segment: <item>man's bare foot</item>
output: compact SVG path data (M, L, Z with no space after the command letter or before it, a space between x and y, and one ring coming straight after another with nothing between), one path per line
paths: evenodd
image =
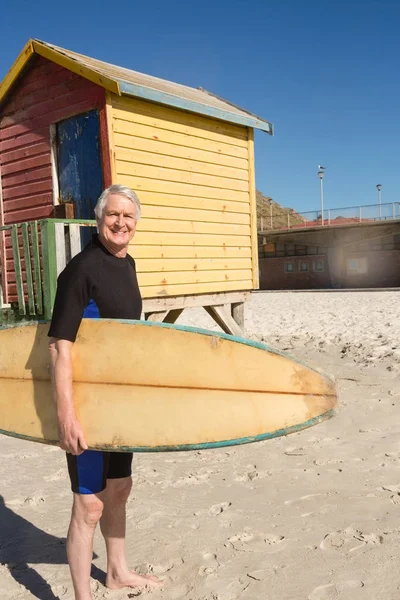
M159 588L165 583L153 575L140 575L133 571L128 571L128 572L118 576L107 575L106 582L106 586L110 589L121 589L126 587L137 588L143 588L147 587L152 588Z

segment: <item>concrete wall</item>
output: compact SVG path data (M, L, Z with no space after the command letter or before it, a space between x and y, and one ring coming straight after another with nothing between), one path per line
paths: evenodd
M260 259L259 265L260 277L260 289L309 289L328 288L332 287L328 259L326 255L313 255L311 256L296 256L284 257L264 258ZM323 271L315 271L317 261L323 264ZM308 264L308 271L301 270L303 264ZM289 263L293 265L293 271L287 271Z
M260 259L260 289L312 289L347 288L400 287L400 250L386 250L366 252L354 252L339 248L329 250L328 255L320 256L301 256L264 258ZM317 260L323 262L325 269L321 272L314 271L314 264ZM300 271L300 263L309 263L308 272ZM286 264L294 262L294 272L287 272ZM365 272L356 272L357 269Z
M316 228L311 230L279 232L260 236L259 240L260 284L261 289L371 288L378 287L400 287L400 221L380 222L342 227L337 226ZM317 272L312 266L317 258L324 261L323 271ZM298 266L300 261L310 263L309 270L303 273ZM285 266L288 261L296 263L293 272L288 272Z

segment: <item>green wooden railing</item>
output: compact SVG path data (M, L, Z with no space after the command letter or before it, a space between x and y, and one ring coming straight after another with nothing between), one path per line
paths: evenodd
M45 219L34 221L0 226L0 238L3 242L3 250L0 254L0 260L2 275L2 288L0 285L0 308L5 307L6 288L7 284L5 239L8 234L11 239L11 243L17 294L17 305L16 309L21 319L27 318L50 319L54 302L58 275L70 259L81 250L81 236L80 231L82 227L96 227L96 221L69 220L65 219Z

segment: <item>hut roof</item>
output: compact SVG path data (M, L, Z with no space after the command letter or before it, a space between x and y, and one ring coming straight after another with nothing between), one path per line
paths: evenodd
M270 134L274 133L271 123L201 88L194 88L175 83L108 63L35 39L28 42L0 85L0 103L1 103L33 55L37 54L70 70L120 96L131 96L178 108L222 120L262 130Z

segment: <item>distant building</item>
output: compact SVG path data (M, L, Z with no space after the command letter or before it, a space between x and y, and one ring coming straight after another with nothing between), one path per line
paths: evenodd
M374 222L338 224L275 232L259 235L259 253L260 289L281 290L345 288L383 288L400 287L400 219L390 222Z

